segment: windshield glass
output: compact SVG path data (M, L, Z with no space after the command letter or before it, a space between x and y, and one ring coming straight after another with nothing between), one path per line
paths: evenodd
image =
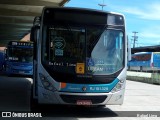
M44 63L48 63L47 64L52 66L52 68L54 71L70 73L75 73L75 69L76 63L80 62L80 63L85 61L85 46L84 48L85 42L85 29L76 27L69 28L65 26L53 26L48 28L48 32L49 40L46 40L45 50Z
M87 57L88 57L87 63L88 67L88 71L93 74L109 74L114 73L119 70L123 67L123 52L124 48L123 41L123 32L118 30L105 30L97 41L96 39L95 41L94 37L94 33L92 33L90 34L92 38L88 39L88 41L87 48L91 48L88 50L90 51Z
M124 43L123 38L123 32L118 30L104 30L104 26L98 27L97 26L93 27L88 26L82 27L78 27L67 25L69 26L55 25L57 26L48 27L47 30L47 41L45 37L44 40L45 38L45 44L43 44L43 48L42 60L43 64L47 65L47 67L53 71L60 72L58 73L73 74L81 74L100 75L104 74L105 75L112 74L116 72L122 68L123 66L123 48L124 50L123 43Z
M25 48L13 47L9 47L8 50L8 58L10 61L23 62L33 62L33 48Z

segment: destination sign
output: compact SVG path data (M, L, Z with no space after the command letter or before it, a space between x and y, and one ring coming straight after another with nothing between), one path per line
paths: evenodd
M33 43L29 42L15 42L14 40L11 44L11 45L18 46L33 46Z

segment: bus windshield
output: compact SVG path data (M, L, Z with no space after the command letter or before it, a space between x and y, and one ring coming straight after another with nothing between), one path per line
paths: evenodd
M33 48L27 48L13 47L9 47L8 50L8 58L10 61L21 62L33 62Z
M47 32L47 38L43 38L45 42L44 41L43 48L42 61L44 65L52 71L52 72L55 71L59 73L78 74L76 70L77 64L81 63L82 67L85 71L80 74L101 75L107 75L112 74L116 72L121 69L124 65L124 36L122 31L120 30L108 29L107 30L105 26L87 26L81 27L83 26L65 25L56 25L58 24L44 28Z

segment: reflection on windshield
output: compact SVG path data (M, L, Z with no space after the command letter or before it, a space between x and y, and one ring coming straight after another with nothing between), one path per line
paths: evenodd
M25 62L33 62L33 48L18 48L10 47L8 50L8 58L10 61Z
M94 47L92 52L91 53L91 59L90 57L88 61L89 63L89 71L92 71L93 74L109 74L113 73L117 71L123 67L123 33L121 31L111 30L105 30L101 36L99 40L95 46Z

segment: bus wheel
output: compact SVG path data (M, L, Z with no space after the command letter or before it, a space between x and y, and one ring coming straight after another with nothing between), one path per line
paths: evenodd
M140 72L144 71L142 70L142 66L140 66Z
M30 111L33 112L34 112L38 110L38 103L37 99L35 99L31 98L30 101ZM31 97L32 97L32 96L31 95Z
M37 111L39 105L38 104L38 100L33 98L33 86L31 86L30 97L30 110L31 112L36 111Z
M130 66L128 66L128 71L130 71Z
M107 106L105 105L98 105L99 108L105 108Z

